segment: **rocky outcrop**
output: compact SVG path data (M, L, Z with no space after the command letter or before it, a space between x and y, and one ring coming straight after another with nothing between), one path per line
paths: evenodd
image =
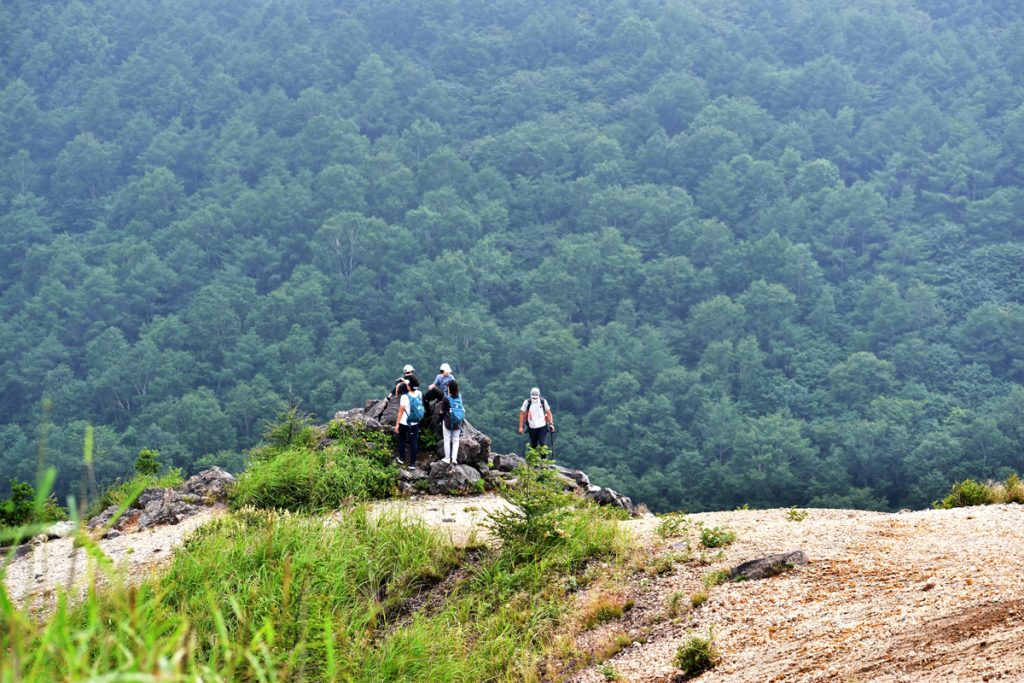
M466 421L460 441L458 462L455 466L443 462L440 415L428 409L422 429L432 431L437 440L437 448L419 451L417 468L401 468L398 484L400 491L408 496L423 493L464 494L483 489L493 490L505 482L515 482L517 468L527 466L526 460L517 454L492 454L491 449L491 438ZM573 491L599 504L619 507L635 515L640 512L630 499L609 488L593 485L586 473L552 464L545 466L556 472L565 489ZM392 434L398 411L398 398L367 401L363 407L336 413L335 418L353 424L361 425L367 429ZM332 442L326 439L320 446L325 447Z
M109 528L106 534L111 535L146 529L165 524L177 524L185 518L195 514L204 507L226 502L231 487L236 480L231 474L218 467L213 467L190 478L180 486L166 489L156 488L144 489L121 516L111 523L118 510L118 506L111 506L88 521L87 526L91 529Z
M743 563L731 569L730 578L735 581L752 580L758 580L772 577L791 570L798 566L805 565L809 562L806 555L801 549L793 552L773 554Z

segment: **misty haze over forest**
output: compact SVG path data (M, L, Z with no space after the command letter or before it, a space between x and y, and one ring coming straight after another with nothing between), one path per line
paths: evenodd
M40 453L59 469L58 495L80 491L84 427L95 425L96 482L101 486L128 472L140 448L158 449L164 461L192 472L214 463L237 471L269 418L296 403L320 420L383 394L408 362L429 382L443 361L454 366L471 423L495 438L495 453L521 449L515 418L531 386L540 386L557 419L556 458L658 510L804 505L880 509L927 506L960 478L1004 477L1024 465L1024 6L1016 2L935 0L381 1L110 0L57 2L5 0L0 9L0 482L34 480Z

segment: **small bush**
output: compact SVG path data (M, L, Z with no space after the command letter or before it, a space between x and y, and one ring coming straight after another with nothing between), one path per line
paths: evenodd
M312 416L301 411L297 405L280 413L275 421L267 423L263 436L266 442L271 446L280 449L285 449L293 447L303 447L312 448L316 442L316 430L312 425Z
M711 588L726 582L730 580L730 572L723 570L709 573L703 577L703 583L706 588Z
M708 592L704 590L696 592L692 595L690 600L691 606L695 609L706 603L709 598Z
M940 502L935 503L934 507L938 509L949 509L960 507L983 505L993 502L991 489L983 483L970 479L952 485L951 493Z
M622 680L622 676L618 673L616 669L610 665L601 665L600 672L606 681L618 681Z
M162 467L158 460L159 456L159 451L148 449L141 449L138 454L134 466L136 474L146 476L156 476Z
M714 548L723 547L735 541L736 537L736 533L724 527L701 527L701 542L704 547L709 548Z
M686 678L692 678L714 667L720 660L721 656L714 642L713 629L706 638L694 635L678 648L674 663L681 670Z
M662 517L656 530L656 532L660 537L665 538L680 536L687 534L690 524L683 513L669 513Z
M669 599L667 606L667 614L670 619L680 615L683 596L682 591L675 591Z
M17 527L32 524L67 520L67 513L65 509L58 505L55 498L52 494L43 499L40 509L36 510L36 491L33 486L12 478L10 482L11 496L0 502L0 527Z
M621 617L628 609L632 607L632 603L618 594L603 593L592 598L584 608L581 617L581 622L584 629L590 629L596 626Z
M798 510L795 506L791 506L787 511L786 518L788 521L799 522L804 521L807 517L809 513L805 510Z

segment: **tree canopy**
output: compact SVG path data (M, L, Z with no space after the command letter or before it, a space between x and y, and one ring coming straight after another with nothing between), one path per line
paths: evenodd
M531 386L540 385L558 418L557 458L657 509L806 504L885 508L926 505L958 478L1003 476L1024 466L1024 10L1005 0L859 2L836 0L565 1L375 0L242 3L232 0L13 0L0 7L0 378L0 480L32 480L41 456L59 467L58 494L81 490L84 426L95 425L96 476L107 480L129 471L140 448L156 449L174 466L189 470L253 446L265 419L296 402L321 418L384 393L407 361L428 377L442 361L453 364L473 423L494 436L498 452L516 449L515 414Z

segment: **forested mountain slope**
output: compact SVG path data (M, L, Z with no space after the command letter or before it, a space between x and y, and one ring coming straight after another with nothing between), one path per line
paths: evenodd
M1024 468L1024 8L1013 2L743 0L686 2L465 0L241 3L227 0L105 0L42 3L12 0L0 6L0 404L0 478L33 479L39 453L60 468L59 492L78 490L84 426L96 425L96 476L106 481L126 471L143 446L190 470L215 461L231 468L280 406L298 402L321 418L385 391L407 361L429 379L443 360L454 365L472 422L495 437L497 451L514 449L516 411L533 384L551 401L559 428L555 457L658 509L805 504L873 508L927 505L956 478L996 476Z

